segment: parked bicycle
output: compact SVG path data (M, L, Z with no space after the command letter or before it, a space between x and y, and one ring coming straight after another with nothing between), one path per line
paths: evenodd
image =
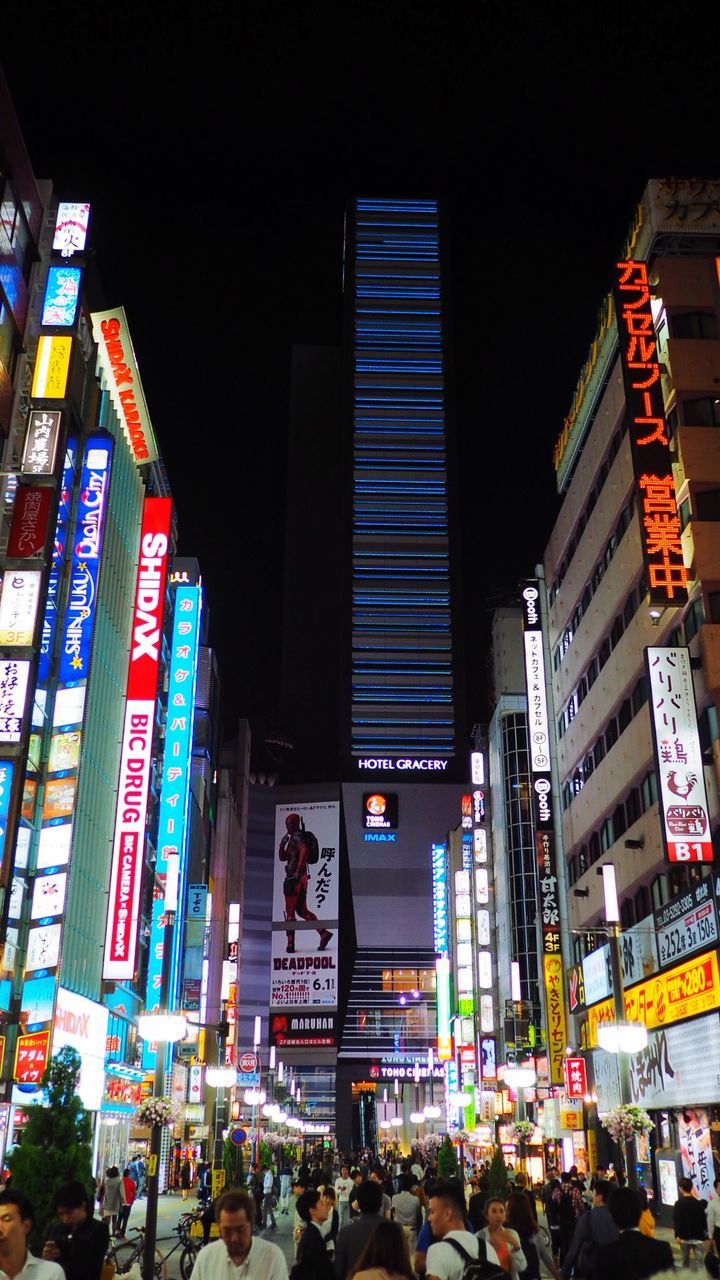
M158 1246L173 1237L164 1237L156 1243L154 1268L153 1273L157 1280L168 1280L167 1261L178 1249L182 1250L180 1257L180 1271L182 1280L190 1280L197 1253L202 1246L202 1238L191 1234L192 1225L200 1220L200 1211L195 1211L181 1216L175 1229L177 1240L171 1249L164 1254ZM117 1275L127 1275L135 1262L142 1262L145 1245L145 1227L131 1228L136 1238L119 1241L110 1250L107 1255L107 1261L114 1263Z

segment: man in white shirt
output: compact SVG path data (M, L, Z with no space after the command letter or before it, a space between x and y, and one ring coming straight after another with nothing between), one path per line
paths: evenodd
M288 1272L286 1261L280 1248L271 1242L253 1236L255 1213L255 1200L244 1190L230 1190L223 1193L216 1202L215 1213L220 1235L218 1241L203 1248L197 1256L193 1270L194 1280L287 1280Z
M0 1280L64 1280L64 1270L55 1262L34 1257L27 1248L27 1236L32 1226L34 1213L31 1203L21 1192L11 1187L0 1191Z
M350 1193L354 1188L354 1183L349 1174L349 1165L342 1165L340 1175L336 1180L334 1185L336 1194L339 1220L339 1227L342 1228L349 1220L349 1201Z
M277 1229L277 1225L274 1213L274 1177L272 1169L265 1166L263 1169L263 1194L262 1209L263 1229L268 1230L268 1214L270 1217L273 1231Z
M478 1259L480 1248L478 1238L465 1229L464 1212L460 1201L463 1194L460 1184L436 1184L429 1198L428 1221L433 1234L440 1239L439 1243L432 1244L428 1249L426 1257L426 1280L462 1280L466 1258L447 1241L455 1239L468 1256ZM487 1261L499 1265L497 1255L491 1245L486 1243Z

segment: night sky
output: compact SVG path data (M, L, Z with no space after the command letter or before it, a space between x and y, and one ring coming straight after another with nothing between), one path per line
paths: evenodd
M462 475L462 531L471 722L486 718L480 646L491 605L503 601L540 558L557 509L551 456L617 255L647 178L669 174L712 177L718 174L718 27L691 5L428 3L421 0L294 0L233 3L49 4L43 2L0 18L0 53L37 177L52 177L58 196L92 202L91 240L110 305L125 305L151 414L169 472L180 517L180 551L200 558L225 690L227 724L243 713L260 726L273 718L278 692L290 354L293 342L337 342L340 336L343 209L353 193L441 197L448 215L459 452Z

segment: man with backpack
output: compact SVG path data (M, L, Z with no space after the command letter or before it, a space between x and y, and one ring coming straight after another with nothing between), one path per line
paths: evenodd
M552 1201L558 1228L558 1260L562 1266L569 1250L577 1221L584 1212L584 1205L580 1191L572 1182L570 1172L562 1172L560 1185L552 1192Z
M430 1245L426 1257L426 1280L507 1280L507 1273L500 1267L497 1255L491 1244L467 1231L465 1227L464 1197L460 1183L437 1183L429 1193L428 1219L431 1231L437 1242Z
M310 876L308 868L319 861L319 848L317 838L312 832L306 830L299 814L291 813L286 816L286 833L281 840L279 848L279 859L286 864L283 891L285 902L285 918L288 922L298 920L317 920L317 916L307 907L307 893ZM333 934L323 927L318 929L320 940L317 950L325 950ZM286 931L287 940L286 953L291 954L295 951L295 929Z
M578 1219L569 1248L563 1258L562 1273L564 1280L569 1280L570 1276L581 1277L592 1277L596 1250L601 1246L615 1242L619 1236L619 1230L607 1206L607 1200L613 1188L610 1181L596 1181L592 1194L592 1209Z

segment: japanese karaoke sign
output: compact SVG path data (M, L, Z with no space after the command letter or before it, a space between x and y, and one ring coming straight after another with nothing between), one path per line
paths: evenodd
M663 832L667 858L671 862L713 862L713 850L689 650L683 647L648 647L645 651L650 697L656 766L659 785Z
M651 604L678 606L687 602L687 573L683 558L680 526L670 454L656 339L652 315L647 267L644 262L624 261L616 264L613 289L635 478L640 510L640 530Z

